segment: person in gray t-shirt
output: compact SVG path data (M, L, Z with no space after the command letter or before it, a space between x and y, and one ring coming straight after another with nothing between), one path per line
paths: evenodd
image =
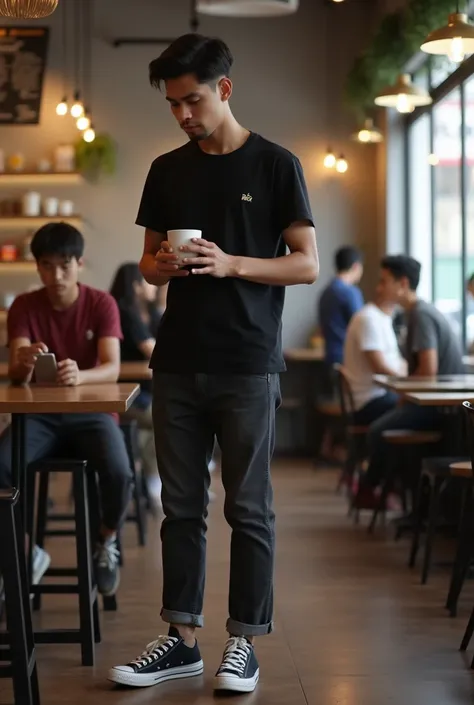
M461 346L445 316L433 305L417 298L412 307L407 310L407 324L406 355L410 375L438 375L459 374L464 372L462 357Z
M432 305L417 298L416 291L419 283L421 267L420 263L408 256L401 255L387 257L382 260L379 288L390 295L405 309L407 320L407 332L405 350L410 376L434 376L440 374L454 374L463 372L462 354L460 345L446 318ZM388 449L382 434L388 430L439 430L443 419L436 407L423 407L408 403L404 403L395 409L384 414L371 425L368 436L369 466L355 499L356 508L373 508L378 501L373 491L383 480L389 465L387 458ZM417 486L418 478L417 473L411 472L409 480L413 487Z

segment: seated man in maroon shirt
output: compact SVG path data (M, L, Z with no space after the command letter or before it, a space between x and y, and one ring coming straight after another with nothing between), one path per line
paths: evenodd
M115 382L119 376L121 327L117 304L109 294L78 283L78 274L82 266L84 241L80 232L66 223L53 223L42 227L33 238L31 247L44 288L17 297L8 314L9 376L13 383L29 383L33 376L35 361L39 353L49 351L55 354L58 368L57 383L62 386ZM98 473L102 503L101 527L94 556L96 577L100 592L105 595L114 595L120 580L116 534L127 509L132 478L124 440L116 419L111 414L98 413L94 414L33 414L28 416L26 432L27 439L26 458L28 463L46 457L66 453L88 461L88 465ZM11 441L8 429L0 439L0 488L8 487L11 481ZM33 582L38 582L49 565L49 556L39 547L34 548Z

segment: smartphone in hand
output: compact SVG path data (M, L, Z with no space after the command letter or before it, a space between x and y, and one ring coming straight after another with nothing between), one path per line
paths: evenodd
M55 355L52 353L41 353L36 360L34 371L35 383L42 385L55 385L57 382L57 365Z

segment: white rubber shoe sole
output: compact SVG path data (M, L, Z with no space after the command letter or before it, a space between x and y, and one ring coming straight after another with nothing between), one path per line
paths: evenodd
M135 687L148 687L171 680L189 678L203 674L204 665L202 660L193 664L166 669L157 673L147 674L138 674L134 672L122 670L120 666L110 669L108 676L108 680L120 685Z
M258 668L253 678L244 679L228 674L224 674L214 677L214 691L225 691L240 692L244 693L253 692L259 680L259 670Z

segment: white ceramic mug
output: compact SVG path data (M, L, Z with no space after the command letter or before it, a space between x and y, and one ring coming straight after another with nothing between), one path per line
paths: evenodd
M171 230L167 231L167 239L173 250L174 255L178 256L180 262L185 258L189 258L198 255L193 255L193 253L185 252L180 252L179 248L185 245L192 244L192 240L195 238L202 238L202 231L194 229L179 229L175 230Z
M43 203L43 207L44 215L48 217L53 217L57 216L58 212L58 208L59 202L57 198L46 198Z
M40 215L41 197L39 193L35 192L27 192L22 199L22 212L24 216L31 217L35 217Z
M59 214L64 217L69 217L73 215L74 211L74 205L72 201L68 200L64 200L59 203Z

